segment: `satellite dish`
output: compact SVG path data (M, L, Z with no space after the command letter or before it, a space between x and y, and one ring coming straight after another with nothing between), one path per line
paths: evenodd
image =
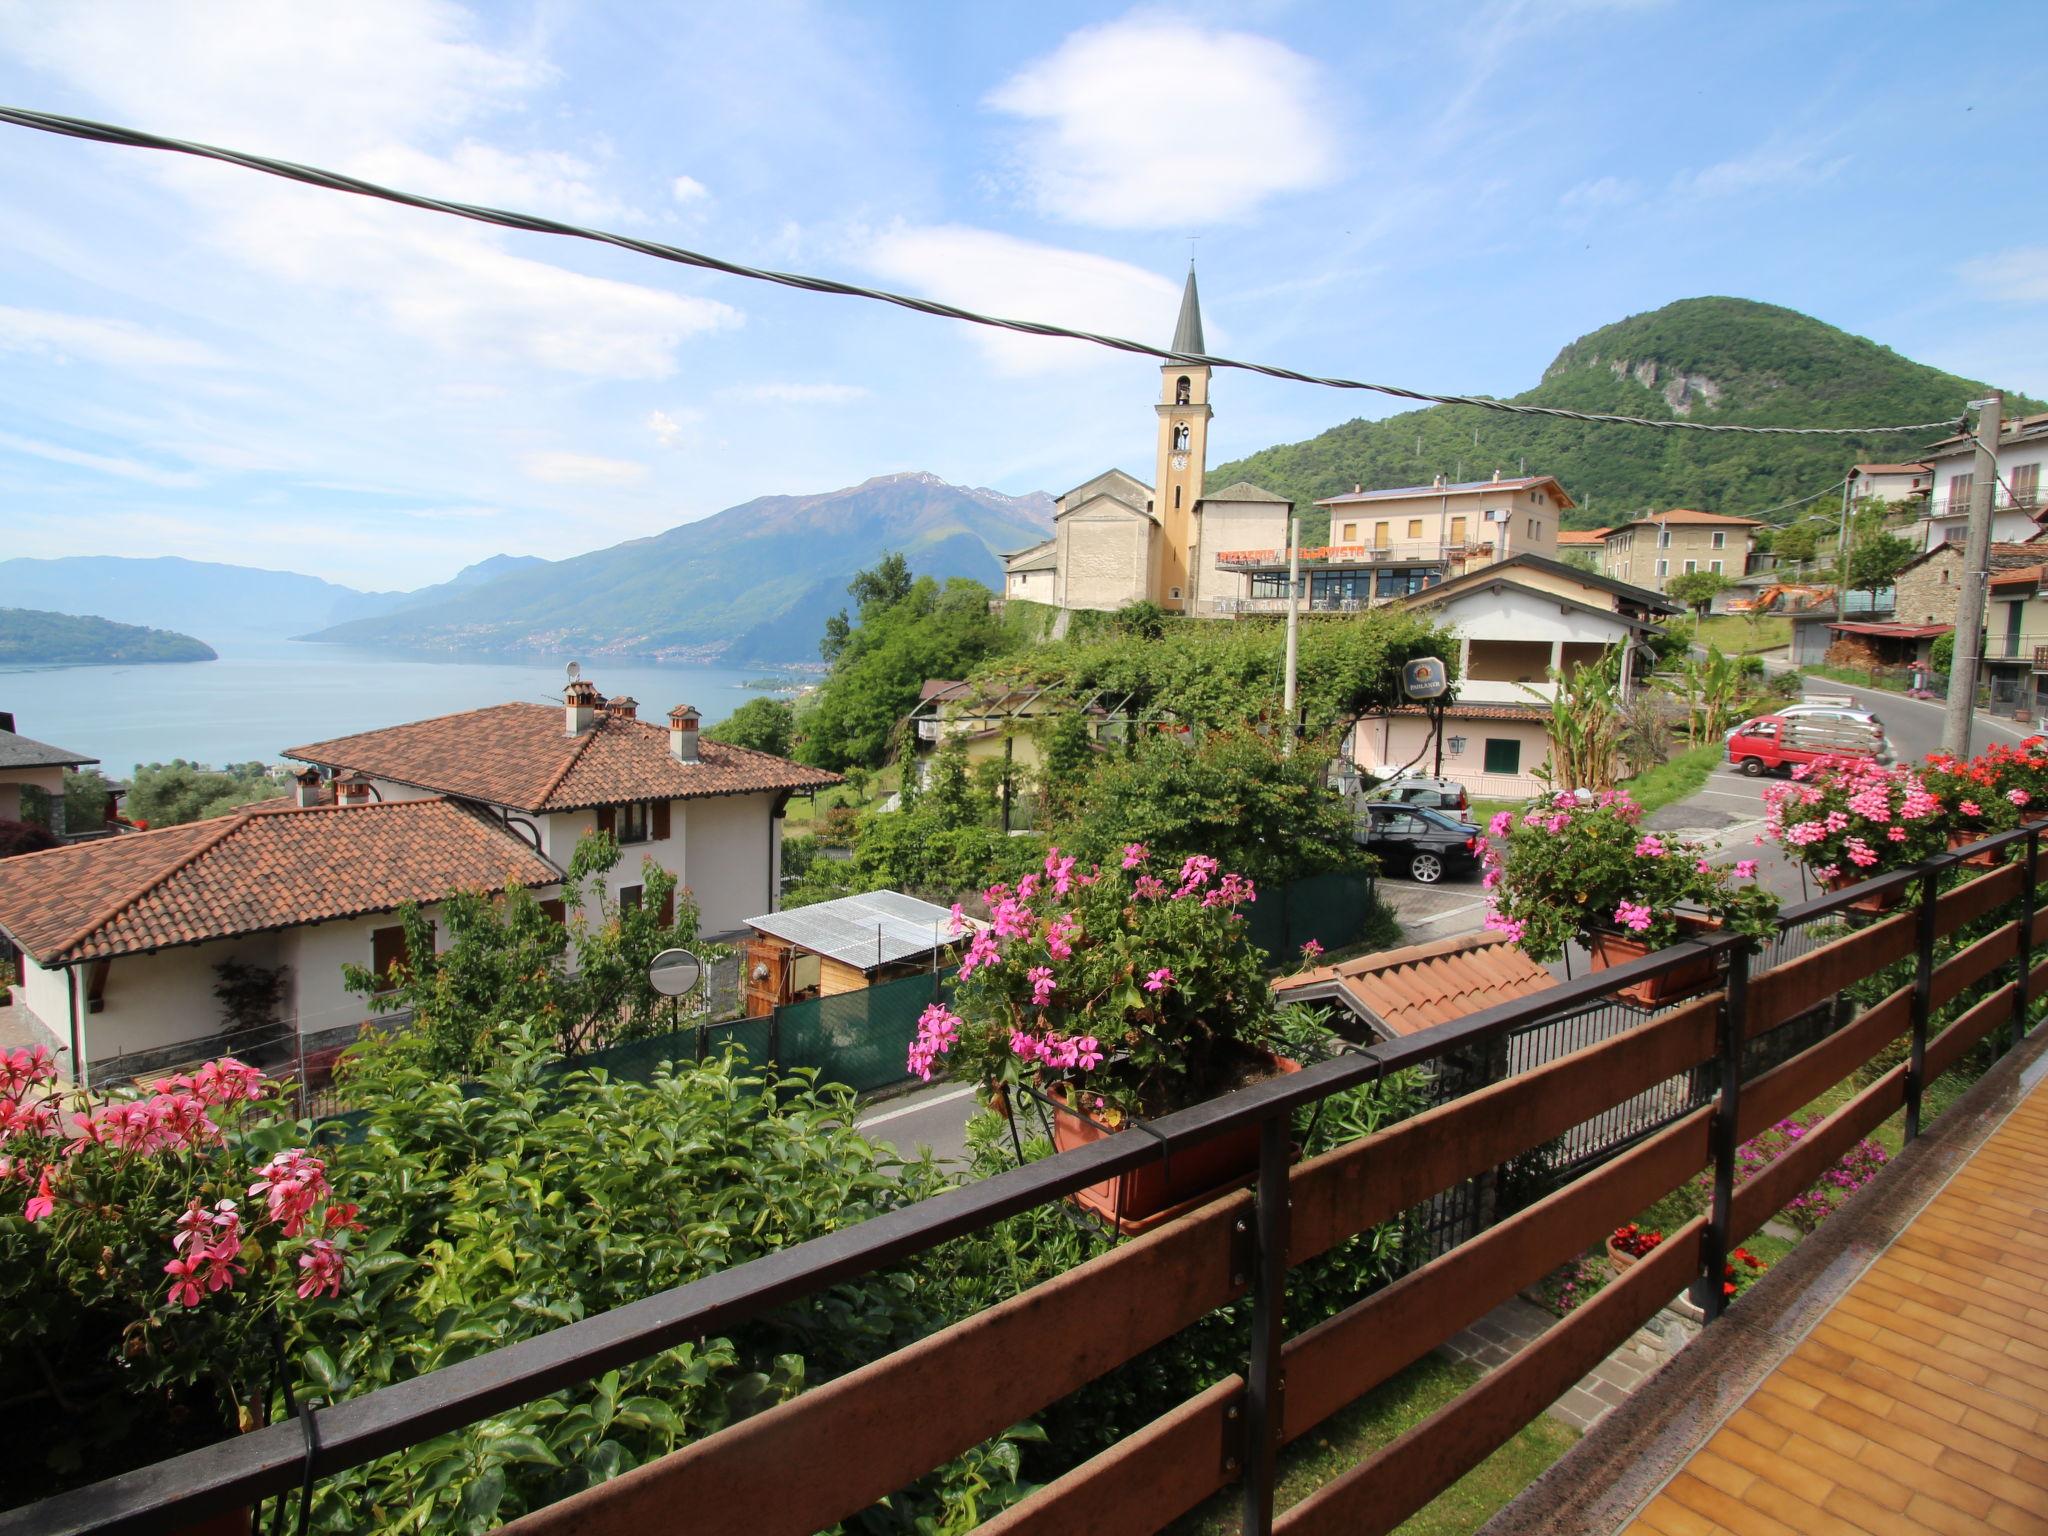
M568 681L573 682L578 680L581 676L580 664L572 660L566 666L566 674Z
M655 991L666 996L681 998L689 996L696 990L702 978L703 968L697 956L687 948L670 948L659 953L649 964L648 981Z

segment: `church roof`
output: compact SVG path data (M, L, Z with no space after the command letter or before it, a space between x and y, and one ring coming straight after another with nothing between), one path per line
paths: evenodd
M1292 505L1288 499L1242 480L1218 491L1206 492L1202 499L1206 502L1254 502Z
M1171 346L1172 351L1179 354L1202 354L1206 351L1199 308L1199 302L1194 268L1191 261L1179 313L1176 329Z

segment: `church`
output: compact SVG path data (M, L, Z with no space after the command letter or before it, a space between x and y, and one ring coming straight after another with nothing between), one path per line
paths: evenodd
M1171 362L1161 368L1162 384L1156 412L1155 478L1152 486L1117 468L1104 471L1058 498L1053 537L1005 557L1005 596L1063 608L1112 611L1147 599L1170 612L1198 615L1234 614L1252 607L1254 568L1288 547L1291 501L1243 481L1205 495L1211 372L1206 366ZM1195 274L1191 262L1171 347L1176 354L1200 355L1205 347Z

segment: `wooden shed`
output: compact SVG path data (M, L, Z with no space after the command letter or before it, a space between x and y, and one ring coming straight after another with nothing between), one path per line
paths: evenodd
M855 991L933 967L958 940L950 909L893 891L876 891L749 919L753 935L745 945L742 986L747 1016L765 1016L778 1006L808 998Z

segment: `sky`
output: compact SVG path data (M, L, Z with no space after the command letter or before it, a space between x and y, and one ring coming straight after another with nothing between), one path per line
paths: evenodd
M2037 112L2009 69L2042 41L2037 5L1657 3L1653 0L1175 4L1169 7L767 0L707 7L632 0L353 0L344 7L214 0L0 0L0 100L308 162L428 194L531 211L721 255L1166 343L1191 252L1212 352L1447 392L1517 393L1575 336L1682 297L1724 293L1791 306L1943 369L2048 396L2048 239L2038 225ZM232 168L0 127L0 555L169 554L304 571L368 590L416 588L497 551L560 557L690 521L763 494L817 492L908 469L1008 492L1061 491L1112 464L1150 475L1157 367L1074 343L1021 338L304 188ZM1388 400L1224 374L1215 385L1211 464L1399 406Z

